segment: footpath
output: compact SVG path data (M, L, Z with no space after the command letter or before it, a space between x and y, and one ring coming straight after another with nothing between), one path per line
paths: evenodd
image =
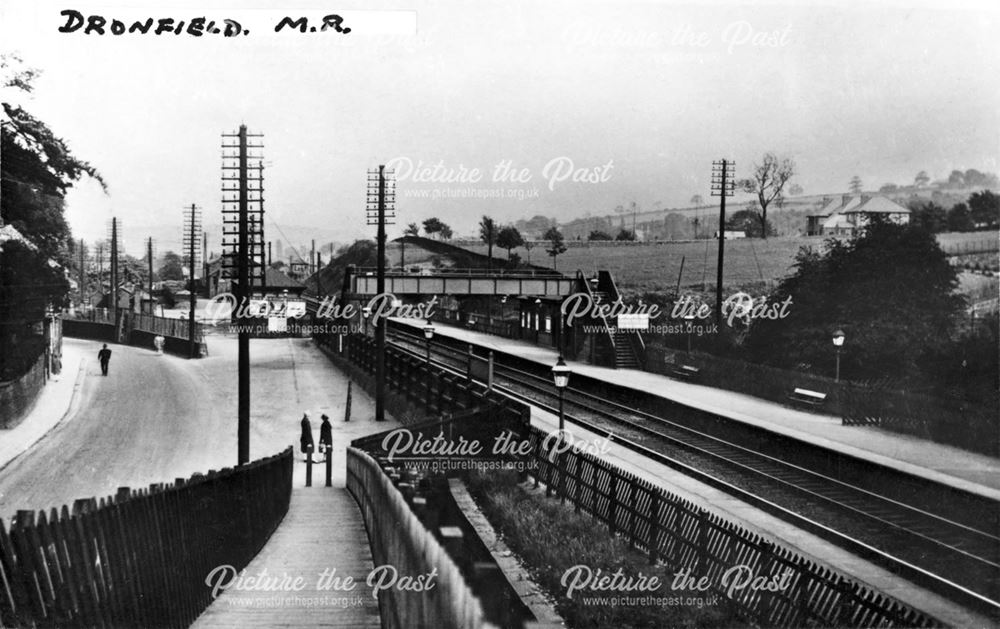
M62 351L62 370L60 374L53 375L43 387L34 403L28 410L24 418L13 428L0 430L0 470L44 437L61 422L72 415L75 409L74 404L79 402L79 391L83 384L83 377L88 366L97 364L96 359L97 343L64 337Z

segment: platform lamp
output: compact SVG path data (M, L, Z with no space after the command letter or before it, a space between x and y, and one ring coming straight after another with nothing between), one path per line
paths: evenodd
M696 317L692 312L687 314L682 317L686 321L687 337L687 353L690 354L692 350L692 339L693 323Z
M431 358L430 354L431 342L435 332L435 328L429 318L423 328L423 333L426 340L426 358L428 366L430 366Z
M555 386L559 394L559 428L560 434L564 429L565 418L564 409L564 390L567 388L571 372L569 368L565 363L560 353L557 363L552 369L552 374Z
M839 382L840 374L840 359L841 347L843 346L845 339L845 334L842 329L838 329L833 333L832 342L835 348L836 360L835 382Z
M364 333L367 337L368 331L368 322L370 317L372 313L372 309L369 305L362 308L362 315L364 319Z

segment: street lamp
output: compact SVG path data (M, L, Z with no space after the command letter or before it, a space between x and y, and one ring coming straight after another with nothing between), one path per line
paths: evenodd
M845 334L840 328L833 333L832 341L835 348L836 358L836 363L835 382L839 382L840 370L840 352L845 340Z
M428 319L423 329L424 336L426 340L426 359L429 368L430 365L430 353L431 341L434 335L435 328L432 324L429 319Z
M564 412L564 391L568 384L571 371L565 363L560 353L557 364L552 369L552 374L555 386L559 393L559 429L561 434L563 432L565 419Z

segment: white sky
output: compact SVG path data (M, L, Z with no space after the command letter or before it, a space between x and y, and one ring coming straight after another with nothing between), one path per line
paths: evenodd
M460 233L469 233L484 212L506 222L539 214L565 219L609 212L618 204L684 206L694 193L708 197L712 159L734 158L739 177L768 149L795 158L806 193L841 193L855 173L873 190L886 182L909 183L920 169L942 179L954 168L996 171L1000 131L1000 51L997 10L984 3L819 3L533 2L403 1L319 3L302 0L279 12L266 2L152 2L137 12L128 1L62 3L0 0L0 51L18 51L28 65L43 70L27 107L106 177L110 195L87 183L70 195L68 215L77 237L102 238L110 215L121 216L134 243L158 226L176 224L179 243L182 206L195 202L204 207L206 225L219 221L220 134L243 123L265 136L267 214L280 226L308 226L343 242L372 233L364 224L365 169L396 158L483 170L485 180L475 185L399 182L397 235L406 223L437 215ZM104 15L192 18L204 14L206 5L239 21L253 32L240 38L58 33L63 8ZM355 9L415 10L418 33L412 36L370 35L358 20L351 35L275 33L268 28L280 14L315 17ZM559 156L588 169L614 162L604 182L547 184L542 167ZM527 191L526 199L432 199L407 196L415 190L460 192L467 188ZM491 183L492 168L503 159L530 170L531 181L517 184ZM773 47L732 41L748 27L783 44ZM684 32L703 35L703 46L673 40Z

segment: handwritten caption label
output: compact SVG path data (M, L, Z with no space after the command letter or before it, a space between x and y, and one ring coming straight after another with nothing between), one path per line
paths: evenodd
M96 9L86 13L73 9L59 11L58 33L92 36L182 36L186 38L200 38L215 36L230 38L249 36L251 32L275 35L327 34L346 36L356 31L364 35L414 35L416 31L416 12L403 10L368 10L335 12L312 15L286 15L277 10L265 9L252 10L241 17L206 13L190 16L157 16L145 14L139 9L114 7L106 10Z

